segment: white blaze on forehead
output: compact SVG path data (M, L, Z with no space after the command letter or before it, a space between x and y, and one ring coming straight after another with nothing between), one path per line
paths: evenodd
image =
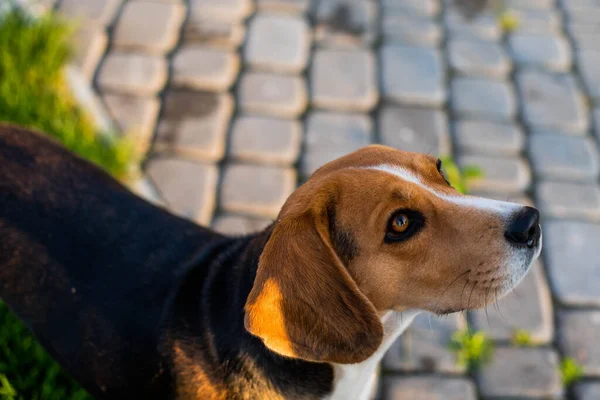
M478 197L462 195L450 195L439 192L425 184L422 179L413 172L403 167L386 164L382 164L363 168L365 169L381 171L395 176L403 180L417 185L424 189L441 200L460 206L491 212L505 216L508 216L522 207L522 206L516 203L506 202Z

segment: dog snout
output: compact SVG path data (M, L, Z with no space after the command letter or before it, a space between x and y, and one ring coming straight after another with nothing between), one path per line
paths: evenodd
M530 207L524 207L517 212L509 222L505 235L508 241L514 244L531 248L536 246L540 238L541 232L539 224L539 213L537 209Z

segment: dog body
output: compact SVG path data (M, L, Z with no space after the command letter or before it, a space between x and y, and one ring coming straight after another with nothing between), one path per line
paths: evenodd
M0 297L29 327L49 352L96 398L199 399L363 399L369 395L371 378L382 355L420 310L445 313L483 306L516 286L541 250L537 211L514 204L461 196L446 184L435 159L375 145L325 165L289 198L276 221L261 233L237 238L226 237L174 216L138 198L100 170L36 133L10 126L0 126Z

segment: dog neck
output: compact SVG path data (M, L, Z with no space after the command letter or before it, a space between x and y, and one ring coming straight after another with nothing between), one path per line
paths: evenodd
M331 400L342 400L349 399L366 400L373 397L373 392L376 379L376 369L385 353L395 341L413 321L415 317L419 314L419 310L409 310L402 312L389 311L382 316L382 321L384 328L384 337L382 343L376 352L370 356L367 360L357 364L334 364L335 381L334 386L334 392L326 399Z

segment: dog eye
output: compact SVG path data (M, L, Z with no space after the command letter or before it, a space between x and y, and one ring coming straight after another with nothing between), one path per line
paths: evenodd
M395 242L409 238L418 232L424 226L424 218L422 214L416 211L410 210L398 210L393 214L389 220L386 235L386 242Z

